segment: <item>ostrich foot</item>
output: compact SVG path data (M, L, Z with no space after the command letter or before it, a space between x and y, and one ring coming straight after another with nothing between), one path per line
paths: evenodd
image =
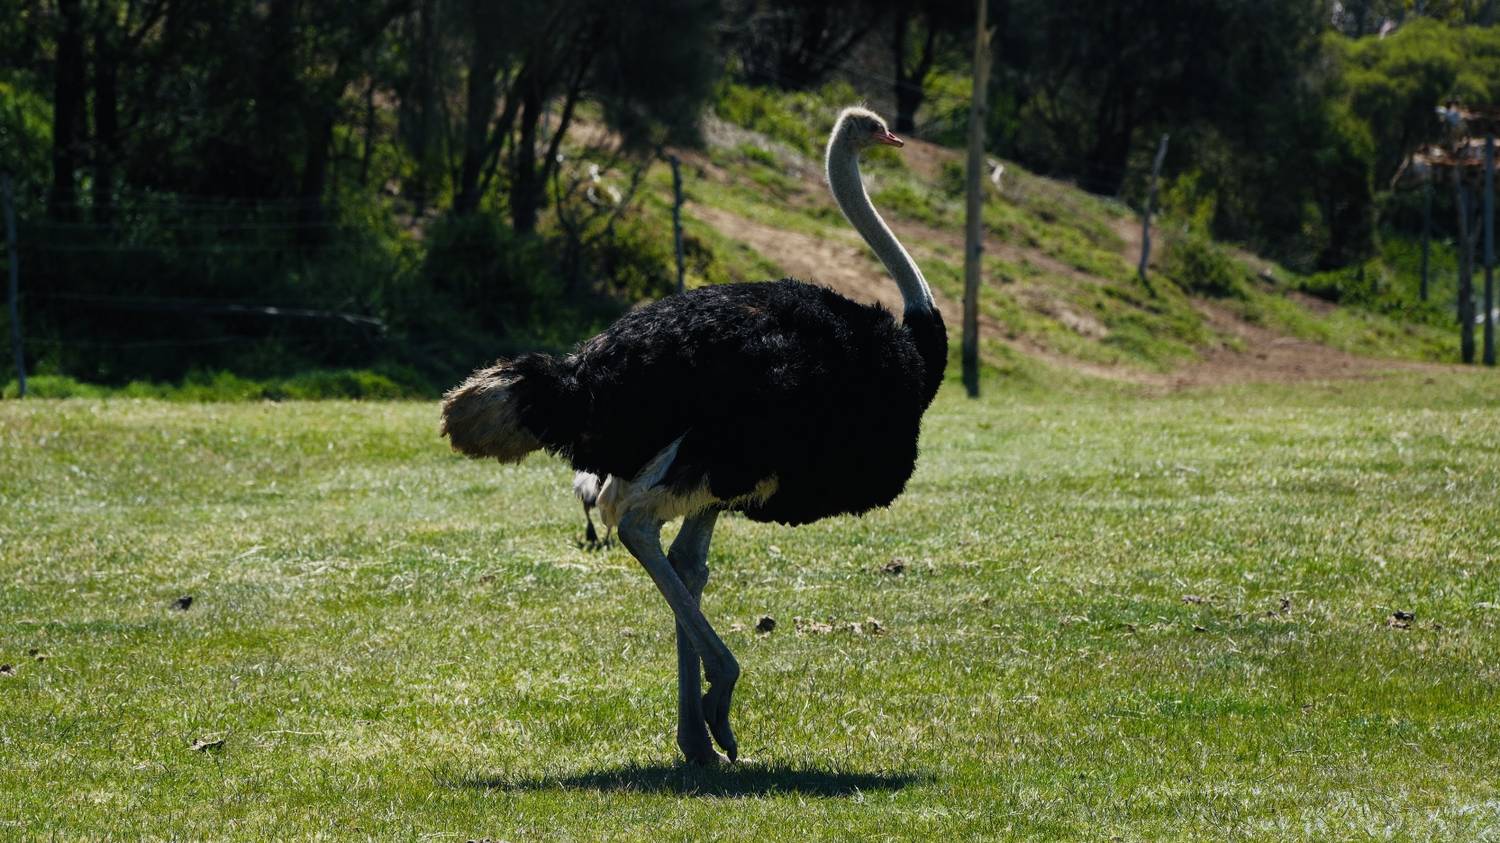
M597 552L606 550L614 545L610 532L606 532L605 536L601 540L596 533L593 537L587 536L575 544L581 549L590 552Z
M591 505L585 501L584 508L586 523L585 539L577 544L582 549L589 551L596 551L608 548L611 544L612 528L606 527L604 538L601 541L591 517Z
M705 721L715 741L727 754L728 760L732 762L737 759L737 742L732 730L729 719L730 704L736 677L730 677L726 680L716 681L710 680L710 688L703 698L702 707Z
M688 765L702 767L712 767L729 762L729 759L717 752L713 747L706 731L703 731L692 739L685 740L683 735L678 735L678 744Z

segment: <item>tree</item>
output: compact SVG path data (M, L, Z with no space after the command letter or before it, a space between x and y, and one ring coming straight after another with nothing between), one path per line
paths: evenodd
M710 34L719 12L715 0L654 0L625 6L608 0L568 0L559 3L517 2L502 11L490 4L474 2L461 9L469 36L462 130L463 150L454 205L455 213L471 213L501 169L513 228L520 233L533 232L546 201L546 186L559 163L559 151L583 101L596 102L606 125L617 134L620 146L637 150L695 135L698 112L712 91L716 75L716 58Z
M1325 25L1315 5L1293 0L1252 3L1241 0L1093 0L1056 4L1039 0L1012 0L998 58L1018 95L1023 127L1016 139L1026 157L1047 162L1050 168L1076 173L1085 187L1100 194L1118 194L1126 178L1138 140L1170 130L1176 138L1195 123L1230 128L1253 117L1266 101L1290 87L1317 55L1317 35Z
M814 87L825 81L880 21L879 7L870 0L740 0L729 17L735 26L730 41L731 50L738 63L740 76L750 84L798 90Z
M916 131L915 115L925 99L925 85L939 55L945 48L956 47L972 13L965 4L944 0L894 0L889 11L891 27L891 54L894 73L895 131L909 133Z
M85 122L86 95L86 69L84 8L81 0L59 0L57 44L54 74L53 101L53 177L48 203L50 217L62 220L75 220L78 214L76 172L81 161L87 130Z

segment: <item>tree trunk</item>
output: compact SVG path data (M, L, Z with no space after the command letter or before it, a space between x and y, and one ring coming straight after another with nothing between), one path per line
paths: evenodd
M936 25L929 15L920 53L915 58L915 65L909 69L911 57L907 55L909 31L919 17L912 15L910 3L902 2L893 14L893 54L896 77L894 89L896 109L895 126L896 132L911 133L916 131L915 114L925 99L925 83L935 57Z
M363 147L360 166L359 181L360 187L368 186L369 175L373 154L374 140L377 130L375 99L375 81L373 77L369 81L365 95L365 106Z
M471 213L479 207L479 183L486 157L489 126L495 107L496 93L494 52L482 38L475 37L470 59L466 87L466 104L464 130L464 151L454 205L454 212L461 215Z
M908 32L911 22L911 10L909 2L899 2L892 13L892 54L896 75L894 91L896 105L895 128L896 132L909 133L914 129L914 115L916 108L920 103L920 89L917 94L917 103L912 103L910 85L905 72Z
M86 68L85 63L83 12L81 0L59 0L59 11L63 26L58 36L54 81L53 148L53 182L49 196L49 215L56 219L73 221L78 218L76 174L85 133Z
M1084 162L1086 169L1082 184L1090 192L1107 196L1119 196L1129 158L1131 137L1134 131L1133 88L1126 87L1124 95L1117 98L1108 94L1101 100L1096 116L1094 145Z
M437 96L434 66L437 60L437 45L435 21L436 0L423 0L417 16L417 36L413 51L416 57L413 84L414 98L403 97L402 108L414 107L413 122L406 134L409 148L415 161L415 167L405 192L411 197L418 216L424 211L435 180L433 144L436 134L434 128L437 108L435 104Z
M323 197L327 180L329 155L334 125L332 109L322 113L309 116L307 123L309 127L304 166L300 181L299 192L297 241L299 246L305 249L315 248L324 242L326 216L324 212Z
M306 96L290 57L296 53L297 41L296 0L270 0L262 30L256 77L257 98L253 105L253 117L249 130L254 142L252 159L234 180L215 186L213 190L241 197L285 196L300 179L294 168L289 139L297 135L288 128L300 118L310 146L316 131L316 124L307 122L307 114L299 106Z
M544 101L534 85L527 84L524 88L520 117L520 133L514 151L510 199L512 226L515 232L525 235L534 232L538 218L542 186L536 164L537 127L540 119Z
M113 19L100 22L101 31L95 37L94 60L94 100L93 105L95 142L93 152L94 175L93 182L93 214L96 222L107 223L112 220L115 173L115 166L119 156L118 113L118 78L119 56L116 45Z

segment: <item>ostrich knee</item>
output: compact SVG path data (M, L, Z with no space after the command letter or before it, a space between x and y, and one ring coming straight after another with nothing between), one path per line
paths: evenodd
M701 612L698 602L660 546L661 520L638 510L630 510L623 514L619 522L618 533L622 544L644 567L672 610L704 664L705 673L711 684L723 683L730 689L739 675L739 667L732 654Z
M679 576L695 598L700 598L710 576L707 559L713 532L719 513L715 507L687 517L672 544L668 556Z
M673 567L689 591L695 598L700 599L710 576L709 568L704 560L697 558L682 561L672 558Z

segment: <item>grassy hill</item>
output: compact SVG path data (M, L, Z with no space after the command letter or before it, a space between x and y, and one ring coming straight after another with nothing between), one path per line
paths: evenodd
M1056 377L1058 368L1115 379L1159 383L1180 376L1192 383L1203 365L1223 370L1237 357L1243 377L1255 379L1258 362L1273 358L1262 346L1291 343L1310 376L1370 365L1367 357L1429 362L1457 360L1457 332L1429 311L1403 312L1407 297L1387 290L1381 302L1388 315L1370 307L1337 307L1305 291L1327 292L1336 279L1304 277L1255 256L1211 241L1170 217L1157 226L1149 284L1142 284L1134 272L1140 249L1140 219L1133 209L1004 162L1003 174L986 185L984 283L981 299L981 330L986 363L1005 374ZM838 106L853 99L847 91L786 95L730 86L707 124L705 151L683 153L689 286L789 275L825 284L855 298L893 303L900 301L878 262L838 213L821 178L821 144ZM958 324L963 272L963 152L914 139L903 150L874 150L865 166L871 196L932 282L951 327ZM671 172L663 165L648 175L645 214L670 218ZM1405 260L1368 267L1376 286L1415 290L1414 265ZM1273 360L1263 368L1287 372Z

